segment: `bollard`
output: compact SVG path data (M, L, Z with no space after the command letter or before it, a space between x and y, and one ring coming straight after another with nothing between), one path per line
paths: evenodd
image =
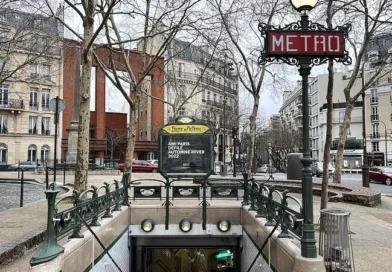
M45 173L45 178L46 186L46 190L48 190L49 186L49 170L47 165L46 164Z
M66 161L64 161L63 164L63 185L65 185L65 181L66 169Z
M21 180L21 184L20 199L20 207L23 207L23 201L24 185L24 171L22 170Z
M20 177L20 159L18 162L18 180Z

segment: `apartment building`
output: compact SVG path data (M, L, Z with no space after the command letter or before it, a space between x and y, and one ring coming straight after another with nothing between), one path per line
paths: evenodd
M215 161L231 162L231 156L229 147L233 145L231 137L231 130L233 126L238 126L238 78L233 70L232 65L228 60L223 53L218 57L210 54L208 48L175 39L171 43L169 47L164 54L166 62L165 71L166 71L165 98L169 103L165 104L165 119L167 123L175 117L181 115L189 115L194 116L206 123L214 130L216 138L215 152L217 155ZM162 39L157 36L149 42L149 53L154 54L161 44Z
M48 106L51 99L62 95L62 52L61 47L63 28L54 18L50 18L35 14L30 14L14 10L0 8L0 163L5 165L15 163L19 161L48 161L54 159L54 114Z
M312 158L316 161L323 161L323 156L326 134L327 108L326 99L328 79L328 74L322 74L309 79L309 111L310 125L309 130ZM343 91L350 77L350 73L336 72L334 76L333 108L332 129L332 144L330 161L333 163L336 156L337 145L335 144L339 138L341 133L341 129L345 114L345 99ZM352 117L348 135L348 142L357 143L346 147L344 154L344 165L351 166L362 164L362 144L358 144L362 142L362 102L358 101L352 113ZM284 101L280 110L280 114L282 122L287 128L295 130L302 130L302 106L302 90L301 81L298 81L297 87L291 92L284 93ZM353 93L359 90L360 86L360 79L355 84L352 91Z
M366 127L366 140L369 165L392 165L392 76L392 35L375 37L370 43L367 51L366 68L364 75L364 84L376 75L376 79L366 91L365 101L366 117L365 121Z

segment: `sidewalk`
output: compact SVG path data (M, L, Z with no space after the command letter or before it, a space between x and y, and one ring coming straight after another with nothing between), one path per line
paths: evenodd
M351 212L350 220L351 236L353 245L355 268L356 272L363 272L367 271L378 272L391 271L392 261L390 257L391 252L392 238L391 234L392 230L392 197L385 195L382 198L382 204L373 208L344 203L329 203L328 208L344 209ZM37 236L42 235L46 228L47 206L44 193L42 191L42 200L32 203L26 205L22 208L14 208L0 213L0 254L8 249ZM19 271L26 271L29 266L29 261L35 250L31 250L26 252L24 256L7 265L0 266L0 271L14 272ZM114 180L121 180L121 174L108 176L98 175L89 175L88 186L95 185L103 185L103 182L110 182ZM314 198L314 221L317 225L320 214L319 210L320 198L316 196ZM133 179L143 178L144 177L161 179L160 174L133 173ZM9 172L0 172L0 178L17 178L17 173ZM36 175L33 173L26 173L25 178L41 180L44 181L44 175ZM73 175L66 175L66 183L73 183ZM57 180L63 180L60 174ZM298 193L295 197L301 197Z

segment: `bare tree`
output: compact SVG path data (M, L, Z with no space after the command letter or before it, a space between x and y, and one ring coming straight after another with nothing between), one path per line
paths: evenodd
M253 168L257 115L259 110L260 98L260 94L263 89L275 87L275 89L284 90L287 86L287 81L283 80L284 76L284 67L279 65L279 73L276 72L276 68L275 64L261 65L261 67L258 63L259 52L264 44L257 26L259 22L269 25L276 20L280 21L283 20L282 13L289 5L286 1L275 0L266 2L254 1L234 1L210 0L211 9L218 14L214 19L215 24L222 25L225 32L224 37L224 42L219 44L222 50L227 50L229 58L233 62L238 73L241 84L249 94L253 100L253 106L251 114L249 118L250 122L249 133L250 139L249 139L246 170L250 177Z
M336 160L334 176L334 183L341 183L341 172L343 165L343 155L344 147L347 137L348 128L350 123L352 110L354 109L355 102L360 98L363 92L370 87L372 83L383 77L385 74L390 72L390 68L386 68L387 62L385 61L389 58L389 54L378 55L377 61L378 65L372 68L374 71L357 93L352 93L352 88L359 78L366 75L361 73L365 64L368 62L367 53L369 48L370 42L377 40L377 36L389 34L391 30L392 12L392 3L388 0L372 0L368 1L333 1L337 4L336 9L339 9L341 13L339 23L346 21L351 23L353 27L353 31L349 38L349 42L353 53L355 63L349 80L344 90L345 100L346 100L345 117L342 126L342 133L339 141ZM384 50L380 50L382 53Z
M110 129L106 129L106 131L105 136L106 134L107 148L108 152L110 152L110 157L112 161L113 158L113 154L117 147L119 145L126 134L120 132L116 130Z
M89 149L90 106L90 84L92 59L94 48L94 43L107 21L114 8L121 0L84 0L80 1L76 0L64 0L66 9L71 9L83 23L83 35L79 34L78 30L73 28L69 23L64 21L62 17L55 13L52 6L52 2L48 0L44 0L49 13L62 23L65 27L68 30L81 41L81 60L82 68L81 81L79 93L80 97L79 112L78 142L77 145L77 160L75 172L75 188L78 190L85 190L87 186L87 176ZM99 14L100 21L96 22Z
M56 56L60 55L61 42L62 38L62 27L54 18L41 13L35 8L29 7L21 8L21 1L11 1L1 4L0 11L0 85L8 81L27 82L32 79L38 79L38 69L35 73L32 66L38 66L45 58L47 66L51 64L48 58L49 55ZM46 79L50 79L50 75L58 71L51 70L45 71ZM29 68L31 77L26 78L26 73ZM62 13L61 7L56 12L60 17ZM22 94L16 93L20 96Z
M136 129L139 116L139 107L143 97L151 96L146 85L155 83L150 81L150 73L157 69L161 70L163 74L164 62L162 56L175 36L184 25L191 24L193 19L190 14L195 6L200 1L197 0L193 1L178 1L164 4L159 1L146 1L144 4L127 2L130 5L123 5L121 12L124 17L130 14L139 18L142 31L136 35L122 31L120 25L115 17L116 13L112 13L109 17L108 23L105 27L106 47L110 52L108 60L108 64L101 60L96 53L94 56L98 64L103 70L107 77L123 95L131 107L131 114L132 118L129 127L129 136L126 151L126 157L124 167L124 174L129 174L132 166L132 159L136 138ZM128 56L127 46L135 43L139 43L140 64L136 70L133 69ZM154 55L148 54L151 45L149 42L151 38L158 35L164 38L156 50ZM128 95L122 84L124 82L129 83L131 95ZM128 9L133 11L126 12ZM130 18L122 18L126 20Z

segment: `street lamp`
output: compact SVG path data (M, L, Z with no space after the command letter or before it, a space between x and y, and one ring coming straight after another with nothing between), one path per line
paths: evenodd
M347 24L334 29L328 28L320 24L309 21L308 14L311 9L317 4L318 0L290 0L293 8L301 13L301 21L290 23L282 28L278 28L264 23L259 23L259 30L264 38L264 42L258 64L263 65L276 60L291 65L299 66L299 73L302 77L303 131L303 153L301 161L303 166L302 173L302 180L303 222L301 244L301 256L307 258L317 258L317 252L314 225L313 222L313 191L310 147L309 142L309 99L308 95L309 79L308 79L313 65L319 65L333 60L341 62L345 65L350 65L352 61L345 47L345 41L352 26Z
M364 91L365 85L365 77L364 64L362 67L362 98L363 104L362 113L363 133L363 155L362 176L362 186L365 187L369 187L369 173L368 156L367 152L366 133L366 127L365 106L365 89Z
M226 176L227 175L226 156L226 105L227 101L226 86L226 78L229 74L230 71L234 70L233 66L232 68L233 63L228 63L227 60L227 56L225 52L224 67L223 65L224 71L223 94L223 164L221 172L222 172L222 176Z

